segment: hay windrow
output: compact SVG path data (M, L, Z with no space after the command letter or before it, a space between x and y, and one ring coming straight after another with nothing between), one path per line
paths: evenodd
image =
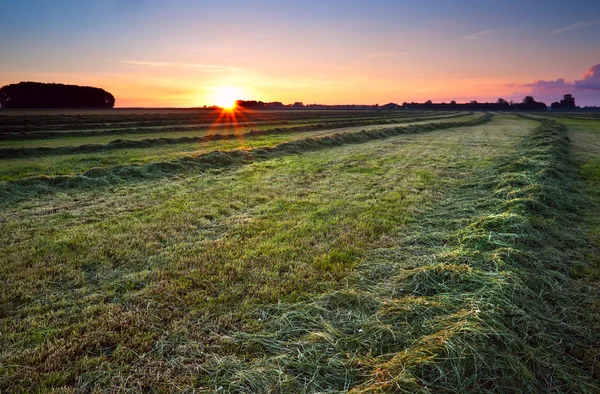
M232 354L213 360L201 381L212 387L222 387L225 392L265 393L270 392L329 392L350 391L354 393L413 392L564 392L595 393L600 385L600 334L600 289L594 284L578 281L571 277L574 265L584 263L586 240L573 235L589 203L572 160L566 127L552 121L543 121L522 143L515 153L502 159L463 188L446 203L429 213L411 243L420 245L431 254L427 265L417 256L408 256L404 266L413 266L383 275L377 272L382 263L372 264L367 260L346 289L322 295L307 301L261 308L260 315L265 327L258 333L240 333L230 337Z
M127 165L108 168L93 168L82 174L73 175L43 176L27 178L21 180L0 182L0 200L6 203L17 201L66 189L104 187L130 181L168 177L184 172L203 171L237 165L241 165L259 160L265 160L292 154L300 154L304 152L326 149L347 144L355 144L407 134L449 129L459 127L468 127L480 125L489 122L492 118L493 114L487 114L478 118L461 122L448 122L432 123L362 131L353 133L343 133L317 138L310 138L282 143L273 147L269 147L247 150L215 151L209 153L177 159L172 161L156 162L143 165Z
M321 130L356 126L379 125L423 121L439 119L450 119L473 115L473 112L463 112L455 113L451 112L443 115L414 114L410 113L400 117L396 116L380 116L375 119L358 117L354 119L320 119L295 126L288 120L275 121L245 122L207 123L173 124L174 120L170 120L166 123L160 122L153 122L147 125L125 123L121 124L109 123L105 125L93 124L89 125L83 124L68 125L67 131L57 131L47 130L48 125L41 126L40 131L0 131L0 141L16 140L54 139L80 137L120 135L151 134L190 131L213 132L218 130L267 126L274 128L266 130L276 132L297 132ZM20 151L14 150L13 155L34 155L35 151ZM37 152L37 154L64 154L59 151L46 150ZM265 130L256 129L251 131L257 135ZM102 147L106 149L108 145L98 145L96 149ZM70 131L69 128L80 129ZM274 126L288 126L286 127L273 127Z

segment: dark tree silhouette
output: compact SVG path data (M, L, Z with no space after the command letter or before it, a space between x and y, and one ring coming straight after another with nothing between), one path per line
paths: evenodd
M561 103L559 102L554 102L551 104L551 108L554 110L559 109L561 107Z
M93 87L85 87L74 85L52 84L33 82L19 82L21 83L6 85L0 89L0 106L7 108L113 108L115 101L114 96L102 89Z
M502 98L499 98L496 103L499 108L501 109L505 109L505 110L509 109L510 105L509 102Z
M574 108L576 107L575 102L575 98L570 94L565 94L560 102L561 107L568 108Z
M533 96L527 96L523 99L522 103L526 105L532 105L536 103L536 102Z
M516 109L521 110L545 110L547 109L547 105L545 103L536 101L533 96L527 96L523 99L522 103L516 103L512 106Z

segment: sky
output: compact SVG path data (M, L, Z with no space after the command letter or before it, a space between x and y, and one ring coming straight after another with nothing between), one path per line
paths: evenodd
M191 107L215 104L224 91L246 100L339 104L381 104L431 100L438 102L496 101L499 97L520 102L527 94L549 104L567 93L575 95L577 105L600 105L600 0L576 1L503 0L498 2L466 0L373 0L369 1L305 0L204 1L200 0L0 0L0 86L21 81L51 82L101 87L115 95L117 107Z

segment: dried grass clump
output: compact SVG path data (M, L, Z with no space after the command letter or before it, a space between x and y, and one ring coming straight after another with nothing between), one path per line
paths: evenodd
M570 278L573 265L583 258L579 250L586 249L585 240L572 236L587 202L570 156L565 127L545 120L522 144L514 154L506 158L462 189L443 214L434 211L411 243L421 242L433 254L424 266L418 256L408 257L417 265L388 275L370 274L369 270L379 268L366 262L347 289L290 305L280 304L263 310L264 328L260 333L235 335L231 339L233 352L208 364L204 382L227 392L267 393L272 392L329 392L350 391L354 393L557 392L593 393L598 391L600 370L596 360L600 354L599 322L590 308L600 306L600 290ZM441 245L435 246L431 235L435 233ZM455 221L440 218L451 216L455 212ZM382 278L379 282L364 278Z

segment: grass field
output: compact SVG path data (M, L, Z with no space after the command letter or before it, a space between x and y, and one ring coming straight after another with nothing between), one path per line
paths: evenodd
M439 115L427 117L412 117L408 116L403 119L391 119L369 120L366 125L356 126L348 125L356 122L341 122L280 127L267 126L250 128L233 127L229 129L223 128L216 130L204 129L182 133L178 132L156 134L112 135L108 137L75 137L67 139L61 139L13 141L14 140L0 142L0 157L5 158L0 174L0 180L13 180L40 174L53 175L80 173L95 167L115 166L119 164L144 163L171 159L218 150L243 149L274 146L280 143L307 138L307 132L311 131L310 138L336 134L395 127L399 125L421 124L437 120L441 121L459 118L473 119L472 115L465 113L454 115ZM128 139L114 139L120 137Z
M364 393L389 392L599 392L600 378L600 122L582 119L505 114L387 113L297 111L294 115L259 113L247 117L262 124L241 131L224 127L218 131L237 138L159 144L157 138L204 137L207 130L98 135L34 139L28 137L2 140L0 148L63 148L63 152L30 152L28 157L0 159L0 392L229 392L233 393L344 392ZM81 119L25 112L0 121L4 133L44 133L44 121L76 132ZM174 127L194 116L152 111L119 115L82 113L84 124L135 122L146 116ZM108 144L117 139L150 140L153 146L129 148L116 147L86 154L66 149L87 144ZM287 121L285 127L268 124ZM274 133L248 133L276 129Z

